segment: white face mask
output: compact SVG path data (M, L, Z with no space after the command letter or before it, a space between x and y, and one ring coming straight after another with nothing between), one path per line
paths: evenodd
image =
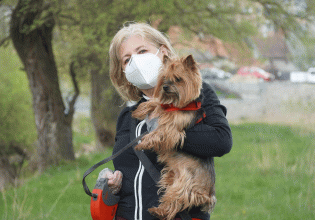
M156 54L149 53L141 54L133 54L130 59L129 63L128 63L124 72L125 72L127 80L135 86L139 88L140 89L147 89L154 88L156 85L159 72L162 65L162 61L161 60L157 55L159 51L159 49Z

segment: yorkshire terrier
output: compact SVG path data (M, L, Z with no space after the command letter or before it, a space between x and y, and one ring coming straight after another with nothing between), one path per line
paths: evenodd
M132 117L142 120L146 118L158 118L158 125L154 130L143 137L141 142L134 148L137 150L154 150L158 155L158 161L165 165L161 172L161 178L158 185L159 189L157 193L161 193L158 207L149 208L149 212L161 219L171 220L175 218L176 214L187 209L189 210L194 207L201 207L202 211L211 212L216 204L215 189L215 175L213 158L203 159L194 156L183 152L177 149L183 147L185 136L185 130L197 123L205 116L200 103L202 83L202 79L196 63L191 55L185 58L177 59L171 59L166 56L163 57L164 68L159 75L158 82L153 95L153 98L146 102L141 103L132 114Z

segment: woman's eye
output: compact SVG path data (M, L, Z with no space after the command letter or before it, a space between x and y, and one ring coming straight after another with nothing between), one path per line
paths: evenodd
M139 53L140 54L146 53L148 51L144 49L142 50L140 50Z
M124 62L125 65L129 62L130 58L127 58Z

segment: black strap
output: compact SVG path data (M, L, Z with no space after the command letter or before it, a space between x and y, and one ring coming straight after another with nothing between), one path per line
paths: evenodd
M156 184L157 183L158 183L160 179L160 173L150 160L143 151L138 151L133 148L135 153L147 171ZM136 133L136 120L132 118L131 122L130 139L132 140L136 138L135 131Z
M155 183L158 183L160 179L160 173L150 160L143 151L137 151L133 148L135 153L138 157L141 162ZM136 123L136 119L131 118L133 119L131 121L130 138L131 140L135 139ZM178 214L182 220L192 220L186 209ZM146 134L147 132L143 133Z
M149 159L145 154L143 151L138 151L134 150L135 153L147 171L152 179L153 179L156 184L160 179L160 173Z
M141 138L149 132L146 132L136 138L131 142L120 150L115 154L110 156L111 157L106 158L103 160L94 165L90 168L84 173L82 182L84 190L85 190L86 194L90 196L95 198L97 195L92 194L89 189L85 181L85 178L92 172L97 168L102 165L114 159L119 156L119 155L130 147L136 145Z

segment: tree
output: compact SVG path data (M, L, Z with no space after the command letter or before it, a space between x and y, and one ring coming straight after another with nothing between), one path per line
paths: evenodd
M74 111L74 104L79 92L74 73L72 64L70 70L76 92L68 104L69 108L66 108L61 95L58 78L56 65L52 48L52 36L55 23L53 12L50 10L52 6L50 3L43 0L19 0L13 11L11 18L10 36L21 60L28 77L33 99L33 105L38 136L38 145L37 147L38 167L41 172L48 166L52 164L57 164L62 160L74 160L74 154L72 142L72 123Z
M282 0L271 1L265 0L225 0L221 1L213 0L204 1L200 0L167 0L127 1L126 0L114 1L77 0L76 4L81 6L77 8L77 13L80 22L79 26L85 43L77 55L78 59L83 66L88 66L88 70L84 71L91 73L92 101L92 118L96 131L106 130L116 120L119 110L118 106L120 102L117 94L111 85L108 75L108 50L111 39L123 24L128 21L140 21L149 22L158 21L158 29L166 33L171 25L179 25L185 32L199 36L202 41L204 35L208 35L219 38L224 40L237 42L246 46L245 39L253 35L258 33L258 29L263 25L267 23L273 24L275 28L282 29L285 33L300 30L301 20L307 20L314 11L308 10L301 15L291 12L289 6ZM100 141L101 132L97 132Z
M108 74L108 50L111 39L125 21L143 21L148 22L159 21L158 29L166 33L171 25L178 25L187 32L199 36L201 40L205 34L225 40L235 41L242 43L246 37L255 34L262 24L269 22L276 28L280 28L286 33L299 32L301 24L312 21L314 14L314 0L308 0L307 9L299 13L292 12L288 4L293 1L277 0L273 1L265 0L224 0L220 1L212 0L205 1L199 0L145 0L138 1L122 0L118 1L100 0L78 0L74 1L44 0L19 0L17 5L12 15L11 37L24 65L31 85L37 128L39 136L39 153L44 168L45 164L43 158L48 157L47 163L54 163L63 158L73 159L71 136L71 124L74 110L73 106L76 95L69 104L69 108L65 108L60 93L56 66L52 49L52 35L56 22L59 26L60 17L64 17L68 22L63 30L66 34L66 28L78 27L80 36L84 40L82 45L74 45L75 37L69 40L75 49L72 58L76 60L75 65L80 67L81 73L90 74L92 93L92 119L100 142L111 126L116 120L121 102L111 84ZM0 38L0 44L6 41Z

